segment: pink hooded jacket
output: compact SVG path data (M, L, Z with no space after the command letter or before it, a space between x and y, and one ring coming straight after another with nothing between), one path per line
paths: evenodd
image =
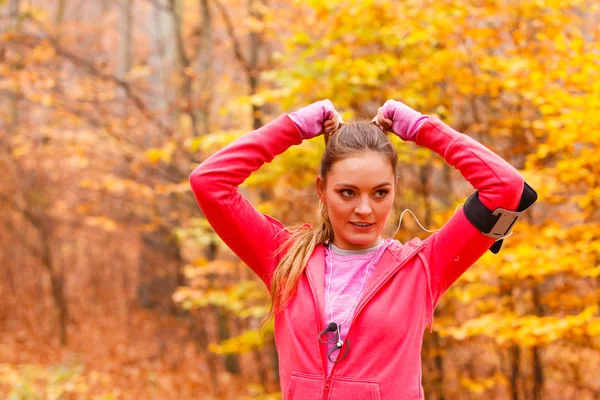
M365 286L356 306L354 319L349 327L350 350L346 358L335 364L328 377L326 370L326 344L321 344L317 337L326 324L324 313L324 246L317 246L298 282L297 293L285 310L275 316L275 338L280 364L280 383L284 400L393 400L411 400L424 399L421 372L421 350L424 331L427 324L432 325L434 308L442 295L465 271L489 249L494 240L483 235L468 221L461 208L441 229L423 241L417 238L403 244L396 241L385 251ZM290 118L284 114L259 129L246 134L207 159L191 173L190 180L194 195L205 216L217 234L263 281L270 290L272 276L281 255L271 256L290 233L281 222L256 210L236 189L253 172L293 145L301 144L301 135ZM481 201L490 211L499 207L516 211L524 186L524 180L518 171L494 153L473 139L452 129L435 117L431 117L422 125L415 142L437 153L453 166L479 191ZM337 354L345 353L345 345Z

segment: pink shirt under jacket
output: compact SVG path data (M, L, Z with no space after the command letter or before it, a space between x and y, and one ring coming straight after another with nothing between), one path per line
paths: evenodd
M421 350L424 331L427 324L432 325L434 308L442 295L465 271L489 249L494 240L483 235L468 221L461 208L441 229L423 241L417 238L403 244L396 241L386 249L365 286L356 306L354 319L348 331L351 347L347 357L335 365L328 376L326 366L326 345L317 341L317 335L325 327L324 304L324 277L325 265L323 245L317 246L298 282L297 293L286 309L275 316L275 337L280 365L280 384L284 400L380 400L411 400L424 399L421 381ZM205 216L215 231L234 252L260 277L269 289L273 272L280 258L274 252L290 233L281 222L256 210L236 189L253 172L293 145L301 144L301 135L289 117L284 114L259 129L246 134L207 159L190 174L190 181L194 195ZM491 211L499 207L515 211L521 198L524 182L519 172L504 160L470 137L454 130L435 117L431 117L422 125L415 142L437 153L449 164L458 169L480 194L480 199Z

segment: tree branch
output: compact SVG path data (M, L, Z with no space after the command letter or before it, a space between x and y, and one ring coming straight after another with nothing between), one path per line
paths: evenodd
M240 64L244 69L250 77L252 73L252 70L248 62L243 55L239 41L236 36L234 30L233 24L225 8L222 3L218 0L213 0L221 15L226 25L227 31L231 40L233 44L233 48L235 57Z
M52 45L55 51L62 56L68 59L74 64L87 70L92 75L102 80L113 82L122 88L126 94L127 98L131 101L135 108L150 122L158 127L163 133L169 137L173 137L173 131L158 120L152 116L152 114L145 105L143 101L133 90L131 86L128 82L119 79L115 76L111 74L107 74L101 71L90 62L65 49L53 36L46 31L43 24L32 16L31 20L36 25L41 28L44 33L45 37Z

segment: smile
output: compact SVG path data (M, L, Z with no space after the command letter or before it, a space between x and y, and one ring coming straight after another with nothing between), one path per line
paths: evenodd
M372 225L374 225L374 223L356 222L349 222L353 225L359 227L368 227Z

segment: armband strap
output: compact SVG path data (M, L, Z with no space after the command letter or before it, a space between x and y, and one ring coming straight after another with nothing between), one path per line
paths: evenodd
M538 196L534 189L525 182L520 202L516 211L512 211L501 208L498 208L492 212L480 202L478 191L475 191L467 200L463 208L466 218L484 235L495 239L502 238L508 234L511 228L522 213L536 201ZM499 239L490 248L491 253L497 254L500 250L504 239Z

